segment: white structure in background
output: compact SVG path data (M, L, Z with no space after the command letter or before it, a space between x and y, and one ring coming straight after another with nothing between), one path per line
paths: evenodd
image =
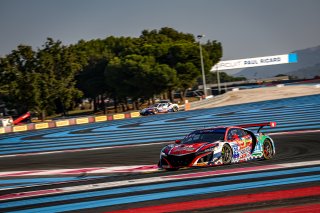
M219 76L219 70L226 70L244 68L273 65L292 63L296 63L298 62L298 58L296 53L292 53L288 54L270 56L260 57L242 59L232 60L221 61L211 68L210 72L217 72L217 77L218 75ZM220 84L220 80L219 77L218 77L218 85L219 95L221 90Z
M221 61L214 66L212 67L210 71L213 72L217 70L227 70L232 69L247 68L251 67L264 66L281 64L292 63L296 63L297 61L297 55L296 53L292 53L290 54L278 55L261 57L242 59L222 61Z

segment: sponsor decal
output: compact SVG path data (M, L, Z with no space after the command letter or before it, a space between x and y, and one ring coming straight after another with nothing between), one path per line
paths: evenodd
M13 128L13 132L26 131L27 129L27 125L22 125L20 126L14 126Z
M125 118L125 115L123 114L117 114L113 115L113 118L114 120L123 119Z
M140 113L138 112L132 112L131 114L130 112L131 118L138 117L140 116Z
M182 146L184 147L179 147L175 150L178 151L192 151L196 149L191 146Z
M80 118L76 119L76 124L84 124L89 122L88 118Z
M108 120L107 119L107 117L105 116L99 116L95 117L95 122L100 122Z
M49 124L47 123L38 123L36 124L35 125L35 129L42 129L49 128Z
M298 62L298 58L296 53L290 53L292 54L288 54L269 56L252 58L242 59L233 60L221 61L219 63L212 67L210 71L213 72L217 70L224 70L233 69L244 68L262 66L273 65L290 63L294 63Z
M55 122L57 127L66 126L70 125L69 124L69 120L60 120L62 121L57 121Z

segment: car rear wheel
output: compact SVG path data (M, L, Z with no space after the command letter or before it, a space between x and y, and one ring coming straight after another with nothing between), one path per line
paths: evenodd
M177 112L178 111L178 107L176 106L174 106L173 109L174 112Z
M221 153L222 163L225 164L230 164L232 160L232 149L229 145L225 144L226 145L223 145Z
M273 156L273 147L271 141L268 139L266 139L263 144L263 155L264 159L268 159L267 160L272 158Z
M178 168L167 168L164 170L169 171L176 171L180 169Z

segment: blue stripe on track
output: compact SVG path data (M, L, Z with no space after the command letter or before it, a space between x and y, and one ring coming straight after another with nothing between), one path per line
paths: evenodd
M298 174L312 172L320 172L320 167L313 167L311 168L293 169L287 170L268 172L263 172L250 174L229 176L225 177L219 177L199 179L183 181L179 181L167 183L153 184L151 185L137 186L122 188L103 190L92 192L87 192L64 195L53 196L40 198L17 201L11 201L1 204L2 208L18 207L21 206L38 204L52 202L63 201L101 196L112 195L127 193L139 192L151 190L164 189L171 189L175 187L188 186L203 184L217 183L224 182L240 180L256 179L260 178L277 176L284 175Z
M16 133L9 136L5 135L0 135L0 151L0 155L32 153L51 151L58 151L71 149L94 148L144 143L174 140L182 137L194 129L205 128L220 125L232 125L242 123L254 123L269 120L275 120L278 124L277 128L271 129L265 129L264 132L275 132L308 129L320 129L320 120L319 116L320 112L319 106L320 100L320 95L314 95L312 96L302 97L261 102L207 109L167 114L159 116L151 116L149 117L89 124L78 126L63 127L63 128L24 133ZM130 128L118 128L122 125L134 124L135 123L141 123L141 126ZM43 138L27 140L23 137L40 135L44 134ZM74 134L72 131L85 130L92 129L92 132L81 134ZM178 118L187 118L176 122L167 122ZM235 114L220 116L222 113L235 112ZM150 125L153 122L158 125Z
M173 198L187 196L191 196L212 193L249 189L275 186L293 184L320 181L320 175L312 175L310 176L298 177L278 179L272 180L260 181L245 183L234 184L219 186L205 187L179 190L163 192L140 195L127 196L115 198L104 199L93 201L87 201L69 204L65 204L47 207L43 207L24 210L16 211L11 211L16 213L20 212L22 213L45 212L55 212L72 211L76 210L103 207L125 204L155 200Z

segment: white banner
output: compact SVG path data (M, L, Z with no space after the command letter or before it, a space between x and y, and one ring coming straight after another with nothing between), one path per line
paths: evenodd
M279 55L260 57L243 59L220 61L219 63L212 67L210 71L213 72L217 70L222 70L235 69L253 67L262 66L273 65L289 63L296 63L297 61L297 55L296 53L293 53L289 54Z

